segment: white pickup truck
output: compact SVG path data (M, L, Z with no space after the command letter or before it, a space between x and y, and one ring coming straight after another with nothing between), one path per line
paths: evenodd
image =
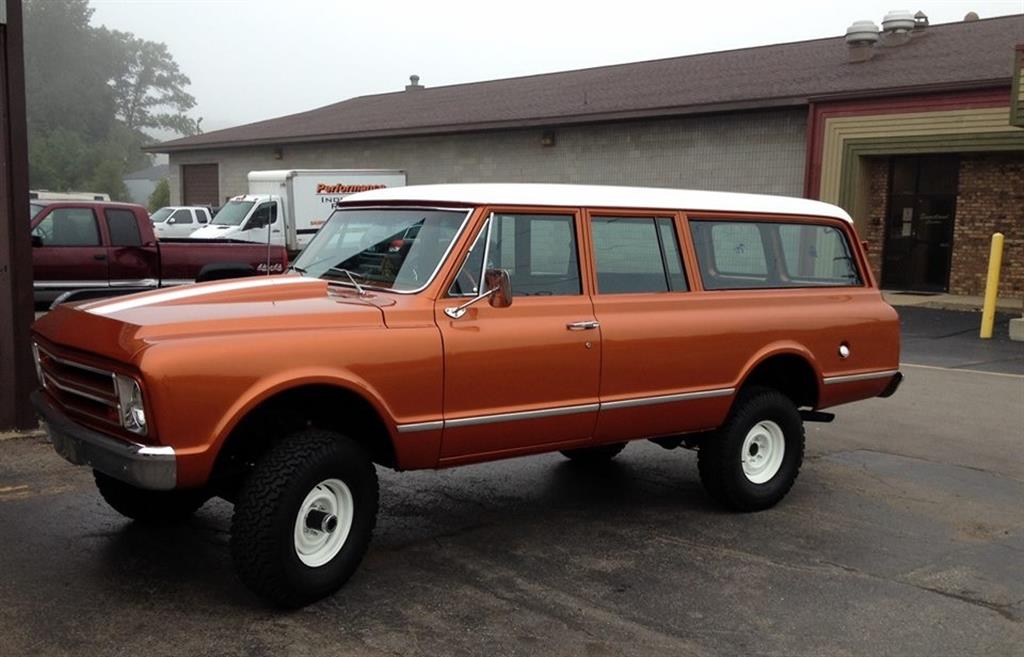
M350 194L363 191L402 186L406 184L405 172L398 170L337 170L291 170L253 171L248 174L249 193L231 198L220 210L208 225L192 233L190 237L198 239L228 239L265 243L284 244L292 254L302 249L331 215L335 204Z

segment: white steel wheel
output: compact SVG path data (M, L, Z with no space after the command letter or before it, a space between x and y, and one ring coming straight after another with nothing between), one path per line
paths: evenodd
M743 443L741 451L741 458L744 475L751 483L762 484L771 480L778 472L783 462L785 451L785 436L783 430L776 422L769 420L763 420L756 423L748 432Z
M343 547L350 532L354 515L354 505L353 496L348 486L339 479L331 478L318 483L307 495L299 508L294 527L294 547L299 560L307 566L314 568L322 566L336 557Z

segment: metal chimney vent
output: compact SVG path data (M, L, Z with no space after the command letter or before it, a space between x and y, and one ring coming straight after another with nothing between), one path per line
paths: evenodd
M415 74L410 75L410 84L405 86L405 90L408 91L421 90L425 88L424 86L419 84L420 77Z
M906 10L895 10L887 13L882 22L883 31L887 33L901 33L908 32L914 28L916 24L914 14Z

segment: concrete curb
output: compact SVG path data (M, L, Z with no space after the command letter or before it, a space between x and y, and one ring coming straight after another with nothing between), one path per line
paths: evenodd
M46 437L46 433L41 426L34 429L17 430L13 431L0 432L0 442L17 439L41 438Z

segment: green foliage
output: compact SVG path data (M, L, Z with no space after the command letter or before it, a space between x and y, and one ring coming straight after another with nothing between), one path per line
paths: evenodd
M169 183L167 178L163 178L158 183L154 189L148 200L148 208L151 213L163 207L170 205L170 196Z
M185 91L190 81L179 69L164 44L146 41L127 33L89 25L92 13L87 0L24 0L25 57L28 130L31 187L40 189L107 192L114 198L127 198L122 175L152 165L152 157L140 149L155 140L146 131L158 129L185 135L196 133L197 122L184 114L195 106L195 99Z

